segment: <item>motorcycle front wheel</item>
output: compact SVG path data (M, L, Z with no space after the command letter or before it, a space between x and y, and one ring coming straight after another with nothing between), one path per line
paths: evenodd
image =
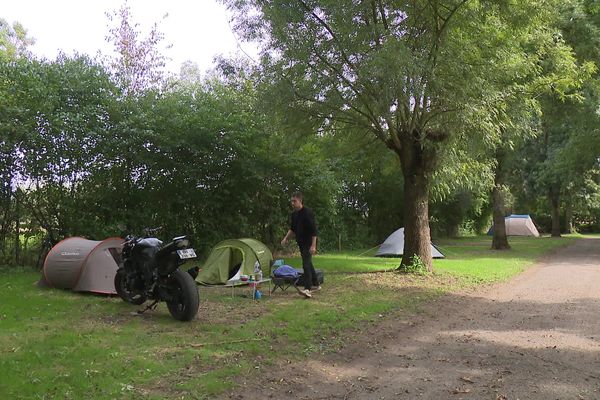
M133 290L130 288L127 279L126 273L124 269L118 269L114 279L114 283L117 294L126 302L136 305L140 305L144 303L147 299L145 295L139 291Z
M199 306L199 296L196 284L192 277L186 272L180 270L176 270L169 276L169 295L170 299L166 301L169 311L174 318L181 321L190 321L196 316Z

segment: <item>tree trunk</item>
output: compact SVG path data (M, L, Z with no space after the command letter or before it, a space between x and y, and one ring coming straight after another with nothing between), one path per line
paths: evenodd
M497 163L495 171L495 182L492 194L493 212L493 229L492 250L505 250L510 249L506 232L505 217L506 209L503 189L504 179L504 154L502 150L498 150L496 153L496 159Z
M123 219L126 225L126 230L129 234L136 228L133 216L132 216L134 207L133 204L133 191L132 187L133 173L133 164L132 157L128 152L125 157L123 176L122 176L124 187L124 194L122 197L122 201Z
M510 249L506 232L505 217L505 211L504 196L502 188L496 185L493 190L492 198L493 202L493 230L492 249L497 250L505 250Z
M26 236L23 244L22 253L23 254L22 261L23 261L22 264L28 264L30 261L27 256L28 252L28 249L29 241L31 238L30 236Z
M398 153L400 158L404 180L404 248L401 266L410 265L413 256L418 256L426 267L428 271L432 271L431 238L430 234L428 205L429 191L428 163L432 163L431 154L426 154L420 143L411 141L403 144L402 148Z
M448 236L448 237L455 238L459 237L460 235L460 227L459 223L453 222L451 222L448 227L446 232Z
M21 257L20 246L20 224L21 220L20 211L20 195L18 191L15 191L15 218L14 216L15 223L15 242L14 247L15 253L15 265L19 265Z
M2 212L0 215L0 254L4 259L6 255L6 246L10 233L10 227L12 222L11 218L12 200L12 176L10 173L6 176L1 176L2 180L0 183L0 203Z
M551 208L551 215L552 221L551 236L554 237L561 237L560 222L560 198L559 193L554 185L550 188L549 195L550 202Z
M0 217L0 255L3 256L5 255L6 244L7 238L10 233L10 228L9 230L10 222L10 201L2 197L2 210L4 211Z
M567 200L565 210L565 232L568 234L573 233L574 231L572 216L573 216L573 211L571 201Z

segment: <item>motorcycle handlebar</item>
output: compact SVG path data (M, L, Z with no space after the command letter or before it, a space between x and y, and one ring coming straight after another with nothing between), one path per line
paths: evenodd
M125 240L123 244L131 243L132 242L138 239L134 236L130 234L125 237Z
M160 227L152 228L144 228L144 230L143 231L145 236L149 236L158 232L163 229L163 226L158 226Z

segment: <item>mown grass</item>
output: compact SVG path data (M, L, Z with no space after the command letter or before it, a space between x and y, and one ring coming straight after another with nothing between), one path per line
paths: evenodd
M472 237L455 240L443 240L436 244L448 258L434 261L436 274L425 277L409 276L392 272L399 264L399 259L379 259L361 251L317 255L314 260L317 268L325 270L325 288L310 300L304 300L292 289L285 293L277 292L258 301L251 301L248 289L238 289L234 298L226 288L200 288L201 308L197 319L188 324L172 320L164 304L140 317L132 314L139 308L124 303L118 298L36 288L34 284L40 273L26 270L0 273L0 399L115 399L211 398L245 379L257 379L268 372L279 359L300 359L311 353L334 351L357 326L367 324L391 311L416 312L423 303L453 289L505 280L523 270L542 255L571 242L573 238L511 238L512 250L503 252L491 251L489 237ZM290 257L286 263L299 267L302 260Z

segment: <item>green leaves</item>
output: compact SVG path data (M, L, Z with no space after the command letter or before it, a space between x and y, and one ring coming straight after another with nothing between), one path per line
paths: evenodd
M28 47L34 44L35 40L27 35L27 31L21 23L15 22L11 25L4 19L0 17L0 61L6 61L29 56Z
M159 31L157 23L153 26L146 37L140 38L141 33L138 29L140 25L134 22L130 7L125 2L118 10L106 14L110 22L114 24L109 30L106 40L114 45L117 56L108 60L108 64L117 83L126 95L136 96L142 94L144 90L152 88L160 88L164 83L165 56L160 53L159 45L164 38L164 34Z

